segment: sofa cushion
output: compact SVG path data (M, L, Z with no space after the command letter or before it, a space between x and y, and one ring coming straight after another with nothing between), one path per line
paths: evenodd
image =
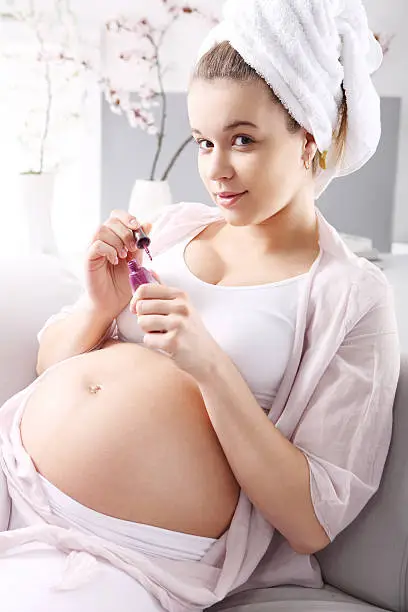
M323 612L327 611L338 612L388 612L383 609L366 604L334 588L326 586L322 589L314 589L292 586L285 586L266 589L259 589L238 593L207 609L207 612L229 612Z
M408 553L408 449L407 445L408 433L408 355L404 355L401 362L401 373L394 408L394 422L391 446L380 487L378 491L359 516L330 546L317 555L326 582L356 597L388 609L402 612L408 609L408 590L407 575Z
M74 275L67 270L59 259L48 255L32 255L28 257L3 257L0 262L0 406L15 393L34 381L38 348L37 333L48 317L57 312L64 305L74 303L81 291L81 285Z

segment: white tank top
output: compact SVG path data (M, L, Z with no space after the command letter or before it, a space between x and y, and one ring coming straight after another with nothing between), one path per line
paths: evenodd
M308 273L283 281L253 286L224 286L210 284L201 280L192 273L185 262L184 253L186 246L195 237L191 235L155 257L151 266L157 273L164 284L179 288L186 292L206 327L219 345L235 364L262 408L269 411L275 397L291 354L293 347L299 294ZM144 334L137 322L137 317L130 313L128 305L117 318L118 338L123 341L142 343ZM149 268L145 258L144 265Z

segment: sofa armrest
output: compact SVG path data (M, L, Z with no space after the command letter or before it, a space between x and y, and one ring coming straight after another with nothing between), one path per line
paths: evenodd
M73 303L81 294L81 283L64 265L58 258L47 255L31 255L33 256L15 258L3 257L0 261L0 285L1 289L0 306L0 406L12 395L32 382L36 376L36 365L38 349L37 333L50 315L59 311L62 306Z

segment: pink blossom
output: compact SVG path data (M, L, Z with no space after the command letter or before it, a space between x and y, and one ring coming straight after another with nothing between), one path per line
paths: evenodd
M150 135L157 135L159 132L158 128L155 126L149 126L147 130L147 133Z
M111 111L115 114L117 115L121 115L122 113L122 111L119 105L117 104L111 104L110 107Z

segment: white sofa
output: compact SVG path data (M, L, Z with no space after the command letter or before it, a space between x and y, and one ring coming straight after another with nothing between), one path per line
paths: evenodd
M408 611L408 449L406 445L408 434L408 357L404 355L399 387L395 404L395 423L391 449L380 490L354 523L347 529L319 556L326 584L323 590L314 590L291 586L242 592L213 607L213 611L250 612L316 612L320 611L351 612ZM34 379L37 350L36 334L46 319L64 305L74 302L81 291L80 283L58 260L48 256L35 256L23 259L12 257L0 260L0 405L10 396L27 385ZM386 273L395 287L397 311L399 319L403 352L408 353L408 257L386 259L384 265Z

